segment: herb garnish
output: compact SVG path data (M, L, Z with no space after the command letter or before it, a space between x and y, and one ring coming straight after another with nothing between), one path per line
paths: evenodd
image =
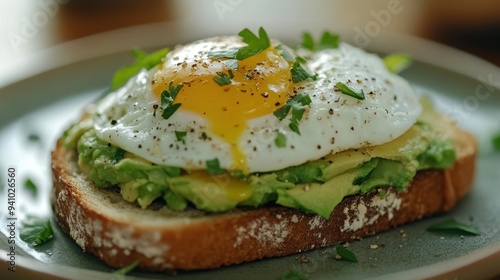
M282 132L278 132L278 133L274 141L276 146L280 148L285 147L287 142L287 138L286 137Z
M222 72L218 72L216 77L215 75L213 78L213 79L219 86L223 86L228 85L232 83L232 79L234 76L232 70L228 70L228 75Z
M125 84L128 80L143 68L148 70L160 63L162 59L166 56L169 51L168 47L149 54L148 54L141 50L137 49L132 50L132 54L136 60L134 64L120 69L115 73L112 82L112 89L116 89L120 87Z
M26 180L24 184L25 188L31 192L35 195L37 194L37 187L35 183L30 179L29 178L27 179Z
M339 81L336 85L337 89L338 87L342 93L355 98L359 100L364 100L365 98L364 92L361 90L360 94L354 91L344 84L340 82Z
M311 100L309 96L305 94L298 94L287 101L287 103L282 107L278 109L273 113L280 121L284 119L292 109L291 123L289 125L290 129L300 135L300 131L298 127L298 122L302 119L305 109L307 105L311 104Z
M301 46L306 49L310 50L314 50L315 48L315 44L314 40L312 36L309 32L304 32L302 38L302 42Z
M258 36L253 33L248 29L246 28L237 34L243 39L242 41L248 45L238 49L235 48L221 51L214 51L209 53L208 56L210 58L228 58L240 60L243 60L247 58L260 53L266 49L270 47L270 40L265 30L261 26L258 32Z
M339 244L337 244L335 248L336 249L336 253L343 259L352 262L358 262L357 258L356 257L353 252L347 249L341 245Z
M319 42L317 44L314 40L311 34L307 32L303 33L303 37L302 38L303 40L301 46L306 49L313 51L317 50L321 50L334 48L338 48L340 40L340 39L339 35L330 33L331 32L325 31L324 31Z
M173 131L175 132L176 140L182 142L184 145L185 143L185 138L187 134L187 131Z
M309 78L316 80L317 78L317 74L313 75L312 75L305 70L301 65L299 61L300 60L298 60L293 63L291 71L293 84L294 83L297 83L305 80Z
M111 164L115 164L117 163L124 158L126 151L120 148L116 148L116 150L112 157L111 156L110 162Z
M226 66L235 70L238 70L238 60L234 59L231 59L227 60L223 61L223 62Z
M442 232L457 233L462 234L477 235L475 236L480 235L479 231L476 227L472 225L459 222L452 218L449 219L444 221L437 224L431 226L427 228L428 231L435 232Z
M295 62L296 60L294 56L290 53L286 47L280 44L281 45L279 45L275 47L276 49L281 51L281 54L285 60L289 61L290 62Z
M136 268L140 261L138 260L134 262L113 272L114 275L121 275L123 276L127 274Z
M500 151L500 133L499 133L494 136L493 135L492 142L493 146L495 150Z
M291 270L286 272L278 279L281 280L307 280L308 278L300 272L295 270Z
M44 218L40 218L32 216L28 216L25 220L22 221L22 226L20 229L20 238L30 246L36 246L45 243L53 237L53 233L51 225L49 220Z
M401 53L395 53L397 54L392 54L388 55L383 58L385 64L388 70L393 73L398 73L409 67L411 65L412 61L411 57L407 54Z
M244 43L248 44L248 46L239 49L237 53L235 58L238 60L242 60L252 56L258 54L270 46L270 40L265 30L261 26L259 29L259 38L247 28L241 31L238 35L242 37Z
M173 83L174 82L170 82L168 90L164 90L161 94L161 108L163 109L162 118L167 119L174 114L177 109L181 106L181 103L179 103L173 104L173 102L176 97L178 93L182 88L184 84L180 84L174 88Z
M207 173L212 175L219 174L223 173L224 171L220 166L218 158L214 158L213 160L207 160L206 163L206 169Z

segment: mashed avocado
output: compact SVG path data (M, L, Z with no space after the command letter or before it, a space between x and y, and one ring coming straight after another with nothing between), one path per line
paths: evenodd
M63 137L66 147L76 149L79 156L78 162L80 167L98 187L120 186L122 198L130 202L136 202L143 208L147 208L155 199L163 199L168 207L174 210L182 210L190 205L198 209L213 212L227 211L239 206L251 206L256 207L269 203L274 203L312 213L328 218L336 205L346 196L360 193L364 194L380 187L394 187L399 191L404 190L419 169L446 168L452 165L455 160L455 152L452 140L447 138L445 125L427 102L423 101L424 111L418 122L403 135L391 142L378 146L349 150L300 165L268 173L256 173L248 175L224 173L220 175L209 175L203 171L188 172L179 168L153 164L97 138L90 121L86 120L70 128Z

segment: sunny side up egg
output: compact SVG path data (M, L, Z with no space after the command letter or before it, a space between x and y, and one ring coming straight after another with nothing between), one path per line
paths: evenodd
M340 43L338 47L314 51L299 48L295 53L286 47L286 52L303 58L302 68L311 73L315 73L315 77L294 83L292 75L293 62L286 59L281 42L272 40L269 47L258 53L238 61L222 57L214 57L213 53L223 53L247 46L239 36L212 38L177 47L166 56L159 65L148 71L143 69L123 86L97 103L97 113L94 118L94 127L98 137L153 163L179 167L189 171L206 169L207 161L218 160L221 169L246 173L273 171L300 164L349 149L386 143L400 136L414 124L421 111L421 107L409 83L400 77L388 71L382 59L346 43ZM293 97L307 95L311 101L305 105L296 104L303 114L297 124L297 129L292 129L293 110L283 118L279 118L273 113L287 104L293 103ZM173 93L169 105L178 109L167 118L163 117L162 94ZM355 92L363 92L365 97L361 100L345 94L338 87L339 82Z

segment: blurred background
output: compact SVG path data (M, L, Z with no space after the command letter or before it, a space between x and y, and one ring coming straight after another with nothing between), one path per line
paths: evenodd
M421 0L323 1L277 0L273 1L257 0L208 0L204 1L188 0L105 0L0 0L0 76L17 64L26 59L63 43L101 33L129 27L166 22L188 23L191 29L181 28L183 32L200 34L207 33L233 34L245 27L265 26L271 30L277 29L282 30L295 29L299 26L305 30L292 30L297 33L316 28L345 31L344 40L355 43L359 46L366 47L372 38L383 32L403 33L425 38L458 48L482 58L496 65L500 65L500 0L477 0L473 1L453 0ZM167 36L181 31L175 26L146 34L149 38ZM114 43L113 33L107 33L106 40L102 42L101 47ZM143 45L140 39L134 44L139 47ZM91 51L82 48L81 52Z

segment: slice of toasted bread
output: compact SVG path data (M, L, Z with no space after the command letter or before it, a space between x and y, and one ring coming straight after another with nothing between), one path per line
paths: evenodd
M390 188L383 197L377 190L367 194L346 197L334 210L329 219L278 206L255 209L240 209L220 214L212 214L194 210L175 212L165 208L155 209L151 207L144 210L134 204L122 200L119 193L98 188L79 171L76 152L65 149L60 140L52 154L54 183L52 205L56 219L61 226L83 249L96 255L109 265L118 268L139 261L139 268L154 271L160 271L177 269L186 270L213 268L269 257L281 256L360 238L433 214L450 210L470 189L474 177L476 150L476 142L470 134L454 126L452 130L457 148L457 161L450 169L419 171L407 189L399 193Z

